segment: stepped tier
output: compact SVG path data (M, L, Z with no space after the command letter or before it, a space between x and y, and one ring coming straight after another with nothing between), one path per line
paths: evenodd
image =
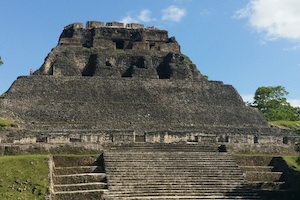
M104 28L104 22L87 22L86 29L80 22L66 26L59 39L58 44L47 56L43 65L30 76L19 77L1 98L0 105L0 117L11 119L17 123L25 131L4 133L0 138L1 143L35 143L39 142L54 143L83 142L131 142L135 141L150 142L182 142L192 141L199 142L264 143L288 144L293 143L298 139L285 131L271 127L259 111L245 105L241 97L233 87L218 81L210 81L206 79L188 57L180 52L180 46L174 37L169 37L167 31L153 28L145 28L137 24L130 24L125 28L119 23L109 23ZM262 135L270 137L263 139Z
M134 129L139 128L150 131L155 130L171 129L184 130L188 128L194 129L205 125L216 127L220 126L225 127L252 127L269 128L268 124L257 111L244 105L240 97L232 86L226 85L219 82L199 81L200 82L174 80L138 79L131 78L127 79L115 79L88 77L66 77L44 76L32 76L28 77L21 77L15 81L11 88L8 92L3 101L4 109L14 114L14 117L30 124L74 124L78 123L97 124L98 127L104 129Z
M50 193L51 199L56 200L63 200L72 199L76 200L89 199L102 199L102 196L107 189L106 176L103 163L103 160L100 155L99 157L93 156L54 156L50 158L50 169L49 173L50 181Z
M170 144L166 145L158 144L149 145L145 144L139 144L130 146L114 146L104 152L105 169L107 177L108 191L104 194L105 199L260 199L260 197L247 186L243 174L236 164L233 158L226 153L221 153L217 151L217 147L212 145L211 146L195 144Z

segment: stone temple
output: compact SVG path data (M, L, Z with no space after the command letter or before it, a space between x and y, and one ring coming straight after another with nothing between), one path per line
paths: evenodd
M180 46L174 37L169 37L167 31L154 28L145 28L139 24L128 24L124 29L122 23L115 22L107 23L91 21L86 23L86 28L80 23L75 23L65 27L59 39L58 45L47 56L44 63L33 75L20 77L14 82L1 101L2 115L18 122L21 129L26 131L28 138L17 138L21 135L12 135L2 136L2 143L6 141L16 143L28 142L33 143L37 142L62 143L75 141L104 143L129 142L171 143L192 141L197 142L211 141L233 143L290 143L294 138L286 133L283 139L283 130L272 128L259 112L252 108L245 106L241 97L234 88L219 81L209 81L198 71L196 67L188 57L180 53Z
M142 159L147 157L155 163L159 163L158 158L179 158L178 154L179 150L188 163L202 158L209 160L210 157L218 157L208 165L216 165L224 159L224 163L234 163L226 153L219 157L219 153L211 154L216 150L226 151L226 148L233 152L274 152L281 151L297 141L298 137L287 131L270 126L258 110L246 106L234 87L218 81L210 81L201 74L189 58L181 53L180 46L174 37L169 37L167 31L138 24L128 24L124 27L123 23L115 22L106 23L94 21L88 21L85 26L81 23L76 23L66 26L60 36L57 46L51 50L41 67L29 76L18 77L6 93L2 95L0 116L16 121L18 127L6 130L0 135L1 146L20 146L22 149L36 147L50 148L58 145L82 146L93 149L99 149L105 146L115 146L114 150L108 151L104 156L109 192L104 196L109 199L199 199L200 193L209 198L222 199L228 196L234 198L246 195L245 199L260 198L254 194L246 192L241 185L231 188L242 176L239 171L223 180L229 182L215 194L203 190L193 183L193 190L176 183L179 188L168 186L166 182L172 182L171 177L175 174L170 174L164 181L166 188L160 191L153 182L153 190L139 187L133 183L146 184L133 179L134 173L128 180L129 186L117 181L113 174L119 173L113 166L123 165L120 160L129 161L133 152L130 147L140 148L138 158ZM63 199L58 190L52 199ZM199 168L195 165L186 163L192 169ZM164 154L162 149L167 149L169 154ZM59 167L60 160L54 160ZM233 184L232 177L238 177ZM157 156L151 157L153 150ZM218 187L220 182L212 186ZM122 149L115 155L118 148ZM186 144L192 144L192 148ZM198 173L191 170L190 173Z

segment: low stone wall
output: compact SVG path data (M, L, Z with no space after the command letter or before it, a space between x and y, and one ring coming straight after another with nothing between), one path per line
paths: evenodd
M281 155L299 155L299 153L295 151L295 146L291 144L290 145L286 144L227 144L226 147L226 149L229 153L234 154L262 154Z
M105 146L95 143L77 143L59 144L55 144L43 143L39 144L35 143L37 144L0 144L0 156L3 155L13 155L34 154L98 154L102 152L104 147Z
M188 142L196 142L209 143L232 144L247 144L268 145L272 144L277 145L293 145L298 142L300 137L296 135L291 134L283 135L259 135L231 133L222 134L218 133L214 134L215 133L205 133L194 131L196 132L178 132L167 131L163 132L151 132L145 133L145 142L154 143L158 142L161 143L165 143Z
M60 132L43 131L29 132L25 132L21 131L17 132L4 132L0 136L0 144L31 144L40 143L59 144L82 143L95 143L99 144L122 143L130 143L135 141L135 135L134 131L130 130L102 130L94 131L90 130L80 131L71 131L63 130Z
M149 143L184 143L188 142L208 144L216 144L226 146L226 149L231 153L237 154L244 153L251 154L255 153L284 155L285 154L297 154L294 149L295 144L299 141L299 136L288 134L283 136L281 135L252 135L228 133L224 134L209 133L205 133L198 131L162 131L148 132L141 134L132 130L105 130L83 131L77 130L77 132L64 130L60 132L21 132L3 132L0 137L0 148L1 146L0 154L14 154L26 149L28 153L37 151L46 153L67 147L70 147L76 149L84 148L94 150L100 150L100 147L113 144L124 144L144 142Z

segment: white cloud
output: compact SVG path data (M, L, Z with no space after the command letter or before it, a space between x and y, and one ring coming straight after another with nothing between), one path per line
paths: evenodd
M207 9L201 9L203 10L199 10L201 11L199 12L201 16L203 16L211 14L211 11Z
M283 51L292 51L300 49L300 44L295 45L290 47L283 48Z
M257 31L264 32L266 35L268 40L272 40L276 39L281 38L292 40L300 41L300 0L250 0L247 6L237 11L234 16L235 19L247 18L251 27L255 28Z
M145 9L141 11L138 17L139 20L143 22L149 22L155 20L151 18L151 12L149 10Z
M129 15L125 17L120 20L120 22L125 23L123 24L134 23L138 23L138 20L137 20L133 18Z
M244 102L253 102L253 99L254 95L253 94L250 94L246 95L241 95L242 98Z
M291 100L286 100L294 107L300 107L300 99L289 99Z
M151 18L151 11L147 9L142 10L137 16L132 17L131 13L128 13L127 16L124 17L119 21L125 24L132 23L136 23L149 22L157 20L155 18Z
M166 21L170 21L179 22L186 14L186 12L184 8L180 8L176 6L172 5L167 8L162 10L163 15L162 16L162 20Z

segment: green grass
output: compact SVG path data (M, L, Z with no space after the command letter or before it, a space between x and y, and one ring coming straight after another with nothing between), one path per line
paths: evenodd
M19 200L28 200L26 199L35 200L40 200L45 199L46 194L48 185L48 155L23 155L21 156L0 156L0 199Z
M283 158L288 165L290 167L296 171L300 172L300 165L299 161L300 161L298 156L283 156Z
M300 133L300 121L286 121L283 120L279 121L272 121L269 123L280 128L286 129L290 129L296 131L298 133Z
M1 129L2 128L7 126L11 126L15 124L15 123L11 121L6 119L0 118L0 131Z

